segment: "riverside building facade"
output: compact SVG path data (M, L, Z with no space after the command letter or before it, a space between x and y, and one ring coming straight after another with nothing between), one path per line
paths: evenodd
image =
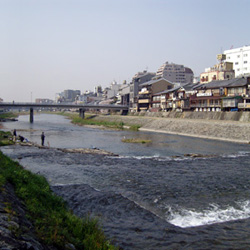
M142 72L138 72L138 73L134 75L130 84L130 89L129 104L129 108L131 112L137 111L138 98L139 88L140 85L145 83L151 81L154 76L155 78L155 73L153 73L147 72L146 70Z

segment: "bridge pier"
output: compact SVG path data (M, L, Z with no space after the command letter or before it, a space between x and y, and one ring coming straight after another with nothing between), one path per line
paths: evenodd
M30 123L33 123L34 119L34 113L33 115L34 111L33 113L33 108L30 108Z
M83 120L85 116L85 110L81 108L79 110L79 118L80 116Z
M128 110L123 110L119 113L122 115L127 115L128 114Z

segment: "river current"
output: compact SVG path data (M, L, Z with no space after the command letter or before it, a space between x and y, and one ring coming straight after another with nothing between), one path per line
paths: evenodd
M125 249L250 249L250 145L241 144L156 133L104 130L73 125L65 117L54 115L40 114L35 116L34 123L30 125L28 116L20 116L18 122L9 122L3 123L4 129L9 130L17 129L17 133L22 135L29 140L40 144L40 135L43 130L46 136L45 143L51 149L43 149L35 147L11 146L0 148L4 153L13 159L19 161L21 165L35 173L44 175L49 182L53 191L64 198L72 210L79 216L89 215L98 217L106 235L112 242ZM95 147L115 153L119 156L109 156L73 153L63 153L55 148L93 148ZM149 139L153 142L147 144L130 144L121 142L123 137ZM204 157L194 158L185 155L192 154L204 154Z

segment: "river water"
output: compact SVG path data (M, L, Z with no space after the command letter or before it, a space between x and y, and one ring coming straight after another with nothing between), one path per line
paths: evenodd
M40 143L41 131L46 132L45 144L51 146L50 150L35 147L11 146L1 148L2 152L21 163L21 165L35 173L43 174L50 183L53 191L64 198L68 203L69 207L79 216L97 216L108 238L124 249L250 249L250 145L232 143L155 133L104 130L73 125L65 117L54 115L41 114L35 116L35 122L31 125L27 116L20 116L18 122L8 122L3 124L6 130L17 129L17 133L34 142ZM119 156L110 156L70 153L63 153L55 148L92 148L92 146L115 153ZM152 139L150 144L128 144L121 141L123 137L130 138ZM207 155L207 157L193 158L184 155L192 153Z

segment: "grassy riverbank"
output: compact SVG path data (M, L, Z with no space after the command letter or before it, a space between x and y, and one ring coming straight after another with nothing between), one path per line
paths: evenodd
M91 250L104 249L116 249L107 240L99 226L97 220L88 218L80 219L67 209L66 203L52 192L48 183L44 177L32 173L26 170L16 162L7 157L0 152L0 187L2 192L6 182L11 183L14 187L16 195L21 199L22 199L27 209L26 215L33 223L35 227L36 233L43 242L48 245L52 245L59 249L67 249L66 246L70 244L74 245L75 249L87 249ZM0 136L0 142L9 133L2 132ZM9 213L12 213L12 208L8 208ZM18 229L12 228L13 232Z
M126 138L122 139L122 142L129 143L142 143L142 144L146 143L150 143L153 141L149 140L146 140L134 138Z
M77 114L67 113L63 112L58 114L66 116L71 120L73 124L82 125L91 125L113 129L117 129L121 130L123 129L127 129L135 131L138 131L140 127L139 125L135 124L130 125L126 124L122 121L118 121L110 120L108 118L110 116L106 116L107 118L108 119L103 120L101 117L103 116L95 115L85 115L85 118L83 119Z
M3 119L10 119L18 117L18 114L16 113L9 112L7 113L0 113L0 120Z
M3 146L15 144L14 143L12 139L12 135L11 132L6 132L0 131L0 146Z

